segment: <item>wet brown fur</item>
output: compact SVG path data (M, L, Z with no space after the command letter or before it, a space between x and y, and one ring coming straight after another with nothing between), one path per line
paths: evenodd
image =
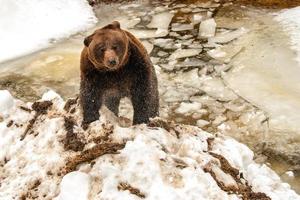
M80 96L80 100L83 111L83 127L87 129L86 125L100 118L99 110L103 103L113 112L118 116L118 110L120 99L123 97L128 97L131 99L134 110L133 124L148 123L150 118L160 115L158 113L159 103L157 83L157 79L154 68L151 62L146 50L138 39L137 39L130 33L121 29L118 22L114 22L98 30L93 34L85 39L85 46L81 55L81 75ZM92 40L102 40L98 37L103 37L111 39L114 41L114 37L118 38L121 32L124 37L121 46L126 45L122 52L116 51L117 60L119 60L119 65L111 69L105 65L106 58L97 58L93 52L93 44L89 46ZM97 35L97 31L100 31L102 35ZM103 55L113 55L113 53L105 54Z

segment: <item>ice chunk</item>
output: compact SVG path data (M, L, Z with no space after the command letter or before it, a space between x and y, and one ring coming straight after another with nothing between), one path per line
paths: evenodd
M170 71L174 70L176 65L178 62L175 60L170 60L169 62L165 64L161 64L161 67L166 70L169 71Z
M150 30L134 29L130 29L129 31L138 38L142 39L153 38L159 37L163 37L167 35L168 35L168 30L160 29L154 30Z
M295 175L294 175L293 171L288 171L284 173L289 177L293 177L293 179Z
M215 36L216 24L215 20L212 18L201 22L199 30L199 36L205 38L207 38Z
M165 57L168 56L168 53L163 51L160 51L156 54L161 57Z
M192 9L190 8L182 8L179 10L183 13L188 13L192 12Z
M179 107L175 110L176 113L181 114L187 115L189 113L195 112L197 110L201 109L202 105L201 103L197 102L188 103L182 102Z
M123 5L118 8L122 10L127 10L131 8L137 8L141 6L141 4L131 3L133 4Z
M182 45L175 45L174 41L172 40L174 39L168 39L158 38L160 39L155 39L154 41L154 45L155 45L162 48L167 49L176 49Z
M197 125L198 126L201 128L202 128L208 125L210 123L208 121L199 119L199 121L198 119L196 123Z
M174 52L172 54L169 58L171 60L173 60L181 58L190 57L198 55L200 52L201 54L202 49L179 49Z
M172 26L172 31L178 32L179 31L184 31L191 30L195 27L194 26L193 24L185 24L177 23L173 23Z
M168 12L164 12L162 13L161 13L154 15L151 22L146 26L149 28L155 28L160 29L167 30L172 19L174 15L174 14Z
M205 2L197 2L197 6L201 8L216 8L220 6L220 4L218 3L216 3L209 1Z
M153 47L154 45L146 40L143 40L142 43L146 49L149 55L152 51L153 49Z
M200 88L204 91L210 96L215 98L219 100L226 101L234 100L238 98L236 94L234 94L231 90L226 87L220 79L216 78L211 78L203 81L203 86Z
M216 37L209 38L209 42L212 43L218 43L222 44L227 43L233 40L238 38L244 34L248 32L248 30L242 27L243 28L240 28L234 31L230 31L222 33L221 33L215 36Z
M68 174L64 176L60 185L60 193L57 200L87 200L89 199L90 183L90 176L87 174L82 172L76 171L74 172L68 173Z
M181 68L196 67L202 67L206 65L207 64L203 61L197 58L187 58L184 60L185 61L177 64L176 65L175 69L176 68Z
M203 15L202 15L198 13L196 14L194 14L192 20L193 24L197 24L201 22L203 19L204 18Z
M219 48L215 48L217 49L214 49L207 51L207 54L212 58L217 59L224 58L226 56L226 52L223 51Z
M4 114L10 109L14 106L14 99L8 90L0 90L0 114Z
M123 17L125 16L121 16L115 19L115 20L119 21L123 29L129 29L134 28L134 26L141 22L141 18L137 17L131 19L129 18Z

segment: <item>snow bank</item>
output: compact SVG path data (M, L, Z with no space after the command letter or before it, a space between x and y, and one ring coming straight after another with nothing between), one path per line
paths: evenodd
M289 185L281 182L277 174L266 166L256 164L253 160L253 152L246 146L232 139L213 135L193 126L181 125L157 119L152 120L149 125L143 125L123 127L118 123L119 119L112 115L107 109L102 109L101 119L92 123L86 131L80 128L81 115L77 100L69 100L65 103L58 95L51 91L45 94L42 100L32 104L10 99L12 104L7 110L7 116L1 116L0 129L0 177L1 181L0 190L0 199L53 199L57 200L82 199L117 199L124 200L128 199L171 200L183 199L187 200L200 199L228 200L247 199L300 200L299 196L290 189ZM7 99L7 92L0 92Z
M295 7L297 8L288 9L281 12L275 17L275 20L279 21L287 32L290 35L292 48L297 52L297 60L300 64L300 20L300 7Z
M35 51L48 46L51 40L54 40L69 36L79 31L85 30L93 25L96 21L93 11L86 0L19 0L12 1L10 0L0 0L0 44L1 42L0 51L0 62Z

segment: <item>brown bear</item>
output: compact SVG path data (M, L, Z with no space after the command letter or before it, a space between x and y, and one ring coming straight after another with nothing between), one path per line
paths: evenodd
M118 116L118 110L121 97L130 97L134 109L133 124L147 123L151 117L159 116L159 99L156 73L149 56L146 50L139 40L130 33L120 28L120 23L116 21L97 30L91 35L84 39L84 48L81 54L80 68L81 72L80 95L80 100L83 112L83 118L82 127L87 128L89 123L99 119L99 110L104 103L114 114Z

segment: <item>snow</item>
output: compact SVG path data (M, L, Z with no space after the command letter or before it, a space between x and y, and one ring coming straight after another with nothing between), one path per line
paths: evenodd
M221 181L225 186L238 187L234 178L220 167L218 159L212 156L210 152L224 156L230 164L241 172L252 187L254 192L262 192L274 199L298 200L300 197L285 183L281 183L279 176L266 166L257 164L253 160L253 152L246 146L230 138L222 136L215 136L194 126L169 124L172 128L168 132L165 128L150 127L145 124L127 127L120 127L115 118L107 109L101 109L101 119L92 123L87 131L83 131L79 125L82 119L78 105L74 105L76 111L72 114L60 109L61 98L54 91L50 91L44 95L43 99L51 99L53 105L46 114L38 117L32 129L34 133L28 134L23 141L19 138L24 132L27 123L34 117L34 112L28 112L20 109L20 105L30 108L31 103L24 103L17 100L11 99L13 106L8 109L8 116L0 124L0 162L2 166L0 170L1 183L0 188L0 199L13 199L24 198L66 200L103 199L140 199L139 196L151 200L168 199L172 200L183 199L191 200L198 199L234 200L241 199L240 195L222 190L215 180ZM66 166L69 161L73 161L83 151L75 152L64 148L63 140L67 136L63 121L65 117L71 117L75 120L74 133L86 143L84 150L92 151L91 148L108 143L124 143L124 147L114 154L105 154L94 158L92 163L88 162L81 163L72 171L68 172ZM109 140L97 143L95 139L103 136L108 133ZM209 173L204 171L209 168L215 174L215 178ZM7 123L12 119L14 124L8 128ZM212 143L208 144L208 138L213 139ZM0 91L5 96L7 92ZM129 188L133 188L134 192Z
M287 33L290 37L292 48L297 52L298 58L297 56L297 60L300 64L300 33L299 35L300 29L300 19L299 21L300 15L300 7L296 7L294 8L285 10L280 12L275 18L275 20L279 21L282 25Z
M212 17L211 19L208 19L201 22L199 29L199 35L200 37L209 38L215 36L215 34L216 26L217 26L215 21Z
M92 9L85 0L46 0L42 1L36 0L18 0L14 1L6 0L0 0L0 34L1 36L0 41L1 45L0 50L0 62L30 53L46 47L50 45L51 41L60 39L71 35L80 31L83 31L95 24L96 20Z
M289 177L290 177L294 178L295 176L293 171L288 171L284 173Z
M14 104L14 100L10 93L8 92L10 91L5 90L1 90L0 93L0 115L5 115L7 111L11 109L12 108Z
M74 172L68 173L68 174L64 176L60 184L60 193L58 197L57 196L57 200L88 200L89 191L90 187L90 181L91 183L90 177L88 174L81 172L76 171Z

